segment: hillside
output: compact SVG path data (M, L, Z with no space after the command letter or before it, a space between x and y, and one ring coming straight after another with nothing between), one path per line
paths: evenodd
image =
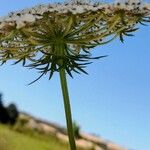
M8 142L11 137L12 139L14 134L17 134L18 140L18 141L23 141L20 140L25 138L24 143L30 143L36 146L37 146L36 141L38 144L39 137L41 138L40 142L42 142L40 145L45 147L42 147L38 146L39 149L34 148L37 150L56 150L64 150L62 149L68 150L68 139L66 131L66 129L56 124L44 121L40 119L34 117L28 114L24 113L20 113L20 115L17 123L15 127L15 130L20 133L13 133L16 131L10 131L12 132L12 136L8 137ZM85 133L80 133L80 138L76 139L76 143L79 149L80 148L86 150L128 150L114 143L97 136ZM1 138L2 131L0 132L0 136ZM21 134L21 138L19 137L20 135ZM17 149L12 149L15 150L19 150ZM25 140L29 140L29 142L27 141ZM30 136L30 137L27 136L31 135ZM52 147L52 148L50 147L51 145ZM11 144L6 144L9 145ZM6 150L8 149L3 149ZM34 135L34 139L33 137Z
M55 138L50 136L48 137L41 135L38 134L33 136L34 135L25 134L17 132L11 129L7 126L0 125L0 150L69 150L68 146L67 145L60 142Z

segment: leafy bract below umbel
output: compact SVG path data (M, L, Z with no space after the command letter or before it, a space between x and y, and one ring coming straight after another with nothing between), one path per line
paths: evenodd
M44 75L48 73L50 78L52 77L54 72L58 71L63 67L72 78L72 71L79 73L82 72L87 73L84 69L91 59L97 59L101 58L106 56L96 57L92 58L89 49L93 48L99 45L107 44L113 40L117 37L119 37L122 43L124 40L124 36L132 36L132 32L136 31L138 28L135 26L138 24L145 24L145 22L150 22L150 5L138 2L133 2L129 1L131 2L104 4L97 3L93 4L69 3L49 5L43 5L37 6L33 8L20 11L21 12L12 13L8 16L0 19L0 60L3 64L9 60L15 60L15 64L22 62L24 66L38 69L41 74L39 78L36 81Z

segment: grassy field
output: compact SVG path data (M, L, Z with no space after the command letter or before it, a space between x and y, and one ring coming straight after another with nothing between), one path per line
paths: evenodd
M54 137L46 137L42 135L36 135L32 136L28 134L19 133L13 130L12 130L7 126L0 125L0 150L69 150L69 149L68 145L63 144Z

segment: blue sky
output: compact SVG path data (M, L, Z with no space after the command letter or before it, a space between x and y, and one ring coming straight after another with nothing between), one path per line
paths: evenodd
M137 150L148 150L150 147L150 64L150 26L144 27L140 25L140 30L136 32L134 37L126 38L124 45L117 40L108 45L96 48L92 50L93 56L108 54L108 57L101 60L97 60L87 67L88 75L74 75L74 79L68 77L68 81L70 93L73 117L80 125L83 131L97 134L105 138L127 147ZM0 68L0 90L4 95L5 104L12 102L16 103L19 109L30 113L38 117L61 124L61 125L65 126L65 118L64 114L63 103L58 74L55 75L52 80L48 81L48 77L43 77L40 81L30 86L26 85L38 76L35 70L29 70L20 65L12 66L10 62ZM1 3L0 8L0 15L2 16L11 11L33 6L35 4L51 2L48 0L29 0L31 1L19 0L0 0Z

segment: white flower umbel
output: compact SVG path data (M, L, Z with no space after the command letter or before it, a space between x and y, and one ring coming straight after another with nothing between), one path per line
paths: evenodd
M150 9L150 4L139 1L141 0L137 0L121 1L118 0L113 3L107 4L103 3L103 4L98 3L92 4L93 3L86 4L88 3L83 3L83 4L79 2L75 3L54 4L36 6L30 9L26 9L21 11L15 12L12 13L5 17L0 19L0 21L2 25L0 25L0 29L2 29L4 27L2 23L3 22L5 22L5 25L9 24L11 22L15 22L17 27L17 28L21 28L25 26L29 23L34 23L37 19L41 19L43 16L43 14L49 12L59 14L64 14L68 15L68 13L70 13L75 14L73 15L94 12L102 11L102 10L106 13L113 13L117 10L120 9L128 11L132 11L132 13L140 13L138 14L148 13L149 15Z

